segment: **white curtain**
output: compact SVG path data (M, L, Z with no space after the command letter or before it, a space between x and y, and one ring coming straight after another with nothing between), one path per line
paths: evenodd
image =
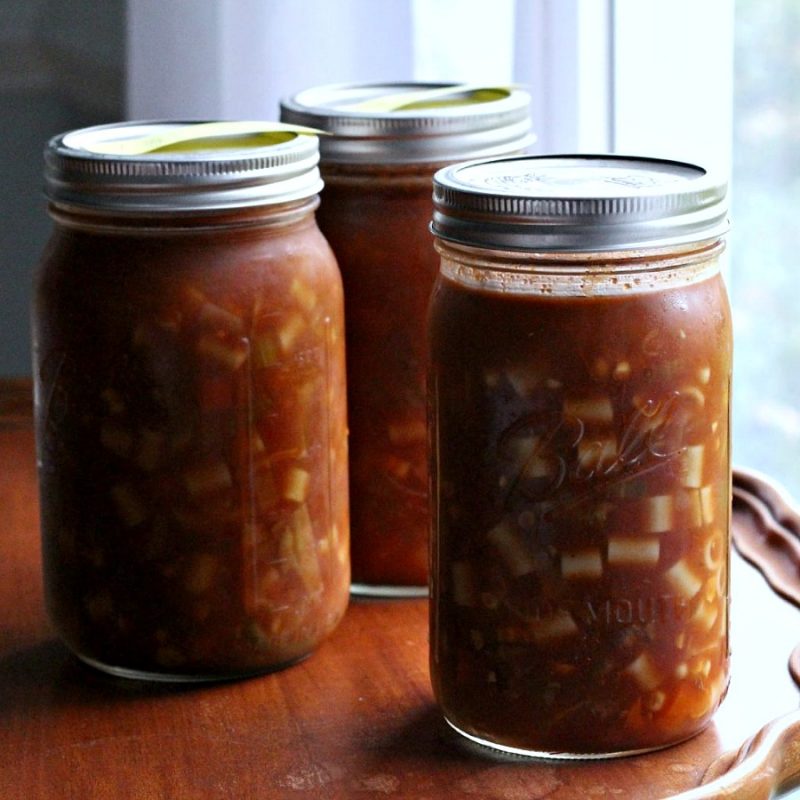
M311 85L353 81L450 80L507 84L514 79L514 39L516 0L437 0L169 0L128 0L128 117L133 118L213 118L274 117L280 97Z
M531 89L539 152L625 152L714 162L727 169L730 164L733 0L537 0L168 0L128 0L128 118L277 118L279 98L302 88L325 83L358 81L451 80L500 84L519 83Z

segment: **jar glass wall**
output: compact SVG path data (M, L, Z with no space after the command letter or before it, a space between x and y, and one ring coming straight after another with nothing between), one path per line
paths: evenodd
M346 423L342 287L335 259L315 223L316 195L250 207L173 213L81 208L56 196L51 207L56 227L39 271L34 318L36 409L45 586L49 613L63 640L85 661L118 675L177 680L223 678L279 668L309 654L335 627L345 611L349 590Z
M282 119L327 130L331 135L321 138L321 168L325 184L319 216L320 227L337 255L345 287L348 354L348 402L350 410L350 444L353 593L371 595L424 595L428 593L428 545L430 528L425 393L427 346L427 305L439 265L428 230L431 213L432 176L438 167L468 157L519 152L531 143L528 95L520 90L489 89L477 90L455 84L377 84L324 86L306 90L283 102Z
M448 722L460 733L485 745L521 754L561 757L611 756L656 749L693 736L709 722L728 686L728 575L730 508L729 398L731 369L731 320L719 266L725 244L719 235L689 243L608 251L553 247L547 253L453 242L464 203L440 195L438 229L441 267L431 306L430 413L431 417L433 538L432 545L431 674L436 697ZM496 230L465 227L461 238L489 239L509 231L500 221ZM529 229L530 242L542 244L542 238ZM590 225L603 225L594 208ZM524 167L533 175L540 166L531 162Z

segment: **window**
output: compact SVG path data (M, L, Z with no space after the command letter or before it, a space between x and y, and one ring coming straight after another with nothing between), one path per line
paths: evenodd
M767 4L752 0L736 0L736 47L734 104L732 273L731 292L735 318L734 435L736 460L780 479L796 498L800 498L800 317L796 285L800 240L796 216L800 205L800 25L800 4L791 0L775 0Z

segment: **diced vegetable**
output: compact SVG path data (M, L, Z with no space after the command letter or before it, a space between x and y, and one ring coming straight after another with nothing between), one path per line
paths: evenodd
M187 287L184 291L184 295L187 305L194 315L196 320L207 329L239 335L243 333L245 328L242 318L237 314L209 300L205 294L195 287Z
M333 523L330 530L331 540L336 551L338 560L341 565L345 565L349 564L349 542L347 537L343 537L339 531L337 524Z
M259 335L254 339L253 344L254 362L257 367L270 367L276 365L280 359L281 343L276 335L272 330Z
M453 600L456 605L471 607L475 605L476 597L471 563L462 561L457 561L452 564L451 570L452 574L452 588Z
M699 388L693 385L682 386L679 392L679 396L684 399L694 403L701 409L705 404L705 396Z
M308 495L310 480L310 475L307 470L301 468L293 465L286 474L282 495L284 499L297 503L304 503Z
M123 414L126 409L126 405L122 396L116 389L110 387L103 390L101 397L105 404L106 410L109 415L116 416Z
M680 490L676 495L676 508L681 514L691 528L697 528L702 527L704 523L702 506L699 492L693 488L686 490Z
M531 395L542 382L543 376L536 370L527 364L523 366L506 369L505 376L507 380L519 397L527 397Z
M608 425L613 422L614 413L610 398L605 395L592 396L594 397L576 398L565 397L564 404L564 412L565 416L578 419L587 424Z
M501 560L505 567L512 576L519 577L534 572L536 567L535 562L522 537L521 532L515 529L509 521L504 520L490 530L487 534L487 540L497 550Z
M607 468L613 464L617 457L618 453L616 438L611 437L599 439L582 438L578 444L578 466L582 474Z
M501 374L498 370L493 369L485 371L483 378L485 386L491 389L495 389L499 385Z
M566 580L589 580L601 578L603 571L603 566L601 552L596 548L586 548L573 552L565 552L561 554L561 573Z
M707 525L714 521L714 487L710 485L706 485L699 489L699 497L703 523Z
M691 618L691 622L702 630L703 632L707 633L712 629L718 618L719 614L718 603L709 603L704 601L699 603L694 613Z
M216 334L210 333L202 336L198 339L196 347L198 353L218 365L231 371L237 371L248 358L248 345L243 339L233 340L220 339Z
M408 477L412 467L412 463L408 460L399 458L392 454L387 454L384 460L384 468L387 473L397 480L403 481Z
M608 562L610 566L627 567L637 567L654 566L658 563L660 556L660 540L656 537L628 536L615 535L610 537L608 541Z
M292 513L289 525L284 532L281 542L280 552L282 557L286 558L293 568L299 575L306 590L312 594L322 590L320 570L312 522L306 505L302 505Z
M663 533L673 529L674 520L673 514L674 502L674 498L670 495L654 495L644 499L643 504L643 516L644 530L650 533Z
M290 314L278 330L277 335L281 350L285 354L290 353L306 327L306 323L301 315L297 312Z
M628 379L631 374L631 364L627 361L620 361L615 364L612 375L613 379L617 381L622 381Z
M298 304L306 313L310 313L315 307L317 303L317 298L315 292L306 284L295 276L290 285L290 294L296 300Z
M662 682L662 677L655 663L648 653L643 652L633 661L625 667L624 672L634 679L640 688L646 691L651 691L657 688Z
M703 582L688 565L683 558L677 562L664 573L666 579L673 590L681 596L688 599L693 597L700 591Z
M651 712L659 712L664 706L667 699L667 695L664 691L659 689L646 694L643 699L643 704L646 709Z
M703 484L704 445L693 445L685 448L682 457L681 467L682 485L691 488L700 488Z

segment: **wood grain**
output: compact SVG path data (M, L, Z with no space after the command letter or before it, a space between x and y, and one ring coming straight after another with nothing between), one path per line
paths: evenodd
M646 800L678 795L684 800L731 797L759 800L798 771L800 720L791 714L798 701L785 662L798 637L798 610L776 597L757 573L739 558L734 558L734 580L747 594L747 614L734 621L733 684L714 725L687 743L649 755L609 761L548 762L500 758L457 741L442 722L432 698L427 669L427 604L425 600L352 602L342 626L308 660L282 672L237 682L174 687L112 678L82 665L55 638L44 613L40 573L34 451L29 415L23 398L0 428L0 784L2 800L90 800L170 798L214 800L228 798L398 799L567 800L600 797ZM773 637L760 642L758 625L768 618L779 626ZM747 512L737 511L737 524L755 524Z

